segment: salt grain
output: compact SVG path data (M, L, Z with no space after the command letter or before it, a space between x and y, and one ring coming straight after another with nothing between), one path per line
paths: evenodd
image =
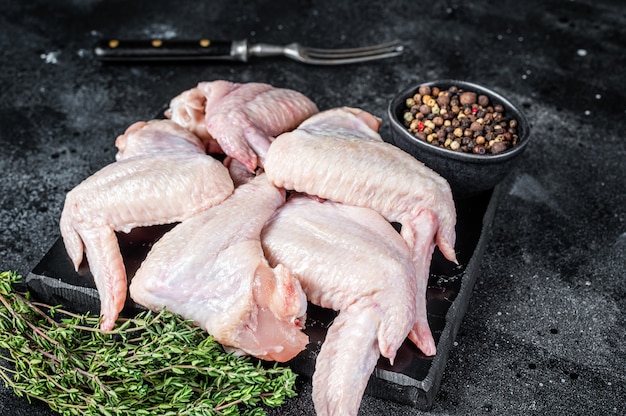
M60 55L60 51L51 51L53 52L43 53L39 57L43 60L48 64L58 64L58 56Z

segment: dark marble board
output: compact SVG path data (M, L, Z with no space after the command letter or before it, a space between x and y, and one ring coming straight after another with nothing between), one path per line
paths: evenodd
M408 340L400 347L393 366L382 356L367 386L366 394L414 406L422 410L428 410L432 405L443 375L447 358L468 305L472 290L480 268L480 261L487 242L491 225L497 206L500 190L495 189L455 201L457 209L457 236L456 249L459 262L458 267L444 259L437 249L433 257L427 293L428 320L437 346L437 354L433 357L426 357ZM60 237L32 271L28 274L25 282L33 297L49 304L60 305L79 313L99 312L99 298L86 261L76 273ZM306 350L288 363L295 372L306 377L312 376L315 366L315 359L336 312L312 305L308 306L306 331L311 340ZM151 247L172 225L137 228L128 234L118 233L120 247L130 281ZM143 309L129 300L121 315L131 315Z

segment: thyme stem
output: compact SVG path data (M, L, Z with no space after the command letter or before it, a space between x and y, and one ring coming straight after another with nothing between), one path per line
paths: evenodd
M259 416L267 414L265 408L279 406L289 397L295 396L295 375L290 369L276 365L268 366L254 359L227 354L211 336L190 322L164 310L158 313L143 312L132 318L120 319L113 330L105 332L99 329L99 316L79 315L65 309L30 300L28 294L17 293L14 289L21 277L12 272L1 272L0 280L0 379L18 395L45 402L54 410L65 416L158 415L162 416L193 415Z

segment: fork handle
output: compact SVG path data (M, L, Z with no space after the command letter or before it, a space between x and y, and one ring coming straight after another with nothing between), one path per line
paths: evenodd
M128 62L133 61L169 61L192 60L231 61L247 62L248 56L248 46L246 40L233 41L202 39L197 40L161 39L142 40L136 39L121 40L117 39L100 40L94 48L94 53L97 59L104 61Z

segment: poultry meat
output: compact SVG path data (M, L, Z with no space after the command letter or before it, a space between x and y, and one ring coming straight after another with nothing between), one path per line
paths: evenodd
M258 166L262 166L265 154L275 136L295 128L305 119L318 112L317 106L312 101L302 94L293 90L278 88L262 83L234 83L222 80L210 82L200 82L195 88L185 91L173 99L165 113L167 117L196 134L205 141L208 152L222 152L243 163L249 171L253 172Z
M154 310L167 309L195 322L222 344L265 360L288 361L307 346L308 338L302 331L307 302L299 281L280 263L271 268L265 259L261 245L260 236L263 225L284 202L286 194L269 183L263 173L235 190L232 196L221 204L187 219L168 232L155 244L131 281L130 294L134 302Z
M431 258L436 244L447 259L456 262L456 254L454 249L456 212L449 184L440 176L404 151L383 141L377 131L381 121L363 110L344 107L318 113L305 121L296 130L279 135L272 144L267 154L264 167L268 178L276 186L351 205L371 208L383 215L388 221L400 223L402 236L410 248L417 278L418 302L416 322L409 338L427 355L435 354L435 348L422 304L426 302L425 298Z
M133 123L116 141L119 150L116 162L106 166L79 184L67 194L60 220L60 229L67 252L77 271L86 255L101 301L102 329L110 331L125 302L127 291L127 276L115 231L126 232L138 227L179 222L224 200L233 192L234 186L227 169L218 161L205 154L204 146L198 138L169 120Z
M314 304L340 312L328 330L325 340L317 357L313 383L313 399L317 415L356 415L369 378L381 354L393 363L396 352L405 339L415 320L416 296L415 275L408 246L390 223L376 212L368 208L349 206L329 201L321 202L308 196L298 195L289 199L276 213L266 225L262 234L263 246L270 264L283 264L297 275L309 300Z

